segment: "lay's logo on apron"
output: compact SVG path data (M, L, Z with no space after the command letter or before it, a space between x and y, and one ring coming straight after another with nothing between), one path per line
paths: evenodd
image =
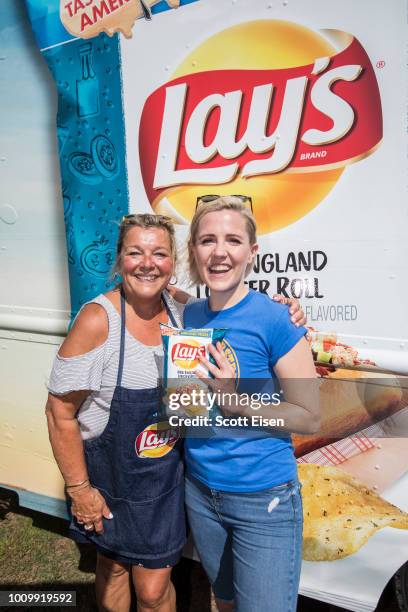
M138 434L135 443L135 449L138 456L142 458L159 458L169 453L173 448L180 436L179 428L171 427L167 421L163 421L151 424Z

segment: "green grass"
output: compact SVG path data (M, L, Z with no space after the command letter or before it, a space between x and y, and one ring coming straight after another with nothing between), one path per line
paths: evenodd
M0 524L0 564L2 568L0 583L13 583L30 584L36 582L57 582L66 583L77 582L92 583L94 574L88 574L79 570L80 553L75 544L65 537L54 532L46 530L41 526L36 525L31 516L9 513Z
M77 610L89 611L96 610L93 586L94 579L95 555L91 548L86 546L79 549L73 541L66 537L67 523L62 520L17 507L16 495L0 489L0 590L34 589L39 590L74 590L77 594Z

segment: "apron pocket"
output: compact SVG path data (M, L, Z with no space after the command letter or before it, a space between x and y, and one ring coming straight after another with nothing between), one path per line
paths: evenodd
M186 530L184 504L184 485L182 481L170 490L154 500L135 502L113 497L103 489L99 489L113 515L114 519L104 519L104 533L100 535L90 534L75 522L72 526L74 530L85 535L94 543L117 554L135 558L135 561L142 558L151 559L167 556L182 548L186 539Z
M115 448L112 454L108 455L105 448L96 445L91 448L85 445L85 455L89 478L93 486L104 491L109 491L112 497L129 500L136 503L147 502L162 496L175 485L183 481L184 468L180 455L181 451L180 447L173 448L171 452L162 457L154 459L141 459L135 456L132 462L124 462L119 446Z

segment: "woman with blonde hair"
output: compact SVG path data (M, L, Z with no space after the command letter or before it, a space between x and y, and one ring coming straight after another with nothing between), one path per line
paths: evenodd
M219 393L221 413L228 417L244 416L250 423L253 416L284 421L280 432L260 427L234 435L227 427L214 427L207 438L188 437L185 442L187 474L186 481L186 503L190 525L201 560L212 584L220 611L253 612L293 612L296 608L301 559L302 529L302 509L296 466L289 432L311 433L317 430L319 421L318 407L313 387L315 372L311 351L305 338L306 329L292 326L287 307L273 301L267 296L248 289L244 281L251 270L258 249L255 220L249 207L250 199L243 196L218 197L208 196L200 199L191 225L188 246L191 278L210 287L210 298L186 305L184 313L185 328L226 328L227 358L220 343L209 349L215 363L200 358L211 378L206 379L207 385ZM239 393L260 391L272 398L282 388L285 399L277 406L272 401L255 412L245 403L241 405ZM293 384L294 379L304 379L302 384Z

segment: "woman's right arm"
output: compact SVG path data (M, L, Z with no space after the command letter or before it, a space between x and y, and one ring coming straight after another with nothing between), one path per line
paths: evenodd
M99 491L93 488L91 483L87 483L88 478L83 445L77 415L78 410L90 392L86 390L71 391L63 395L49 394L46 409L50 441L55 458L68 488L75 484L80 486L67 489L72 501L72 512L79 522L90 525L98 532L103 532L102 517L111 518L110 511ZM77 318L72 329L60 349L59 356L65 358L80 356L96 348L105 342L108 334L108 325L105 313L97 304L89 304L81 312Z
M50 441L54 455L67 487L88 480L88 475L85 462L83 445L78 422L76 415L81 405L89 394L89 391L75 391L61 396L57 396L49 393L45 409L46 413Z

